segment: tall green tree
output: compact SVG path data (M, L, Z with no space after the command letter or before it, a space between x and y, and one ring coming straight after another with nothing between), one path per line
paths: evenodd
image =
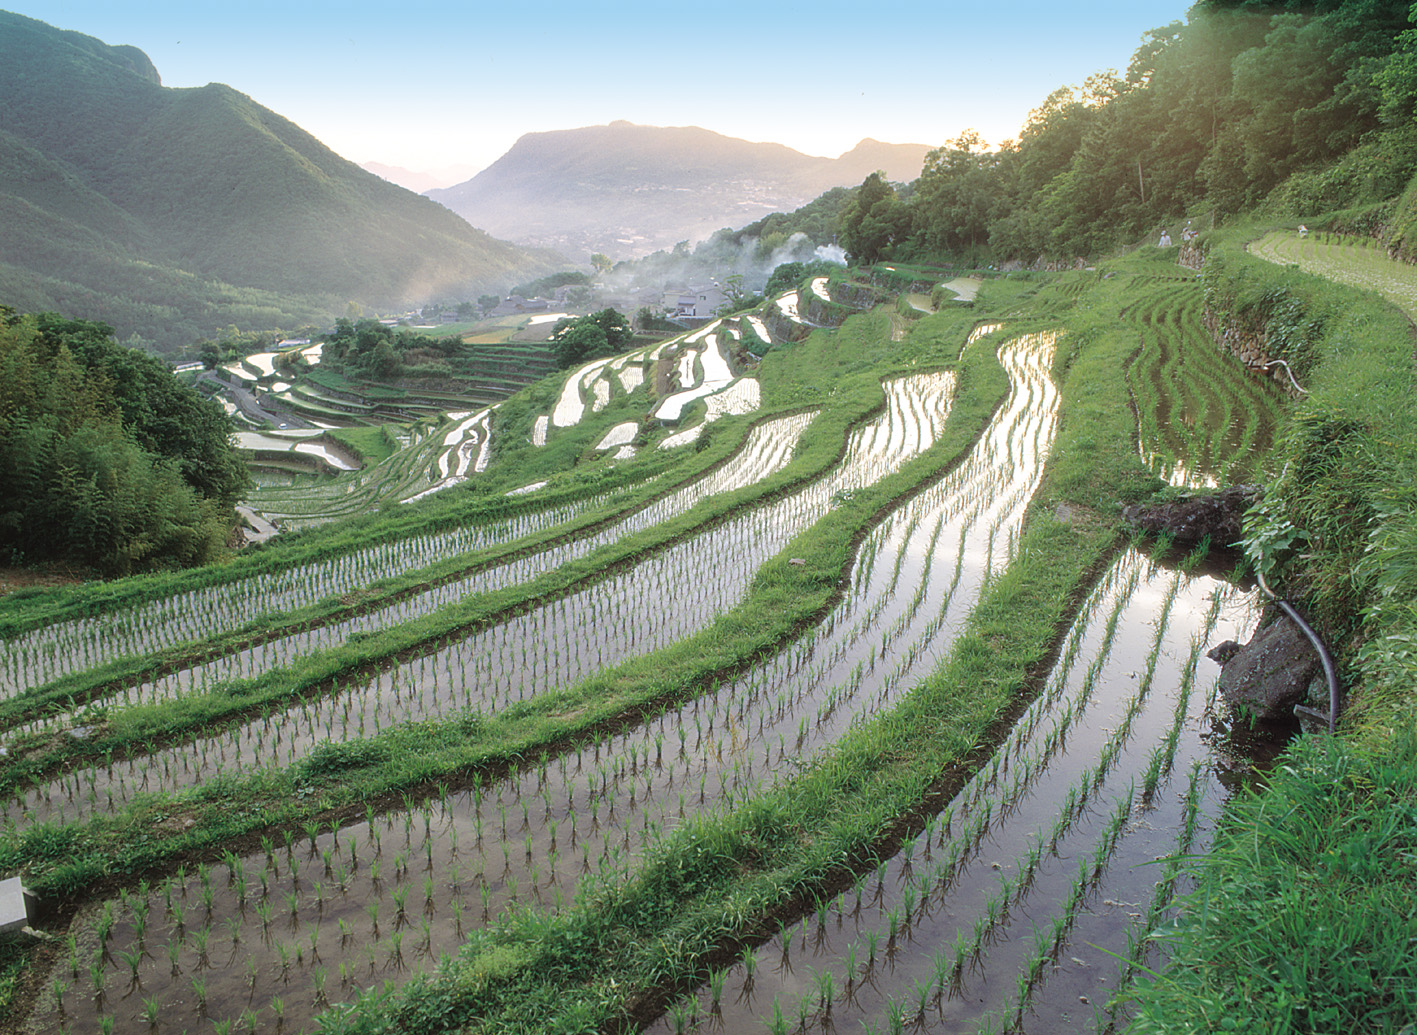
M633 328L625 316L611 307L583 317L559 319L552 330L552 339L555 343L558 362L563 369L589 359L624 351L633 343Z
M987 152L987 145L976 130L968 129L948 144L927 154L914 199L912 219L917 241L934 251L954 252L983 245L988 241L990 221L1001 200L999 182L994 173L995 156Z
M887 181L883 172L878 171L869 174L842 211L840 241L852 261L869 264L879 260L891 245L905 237L910 225L910 213L899 201L894 187Z

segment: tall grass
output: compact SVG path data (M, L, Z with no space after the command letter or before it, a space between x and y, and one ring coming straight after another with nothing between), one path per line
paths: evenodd
M1417 842L1417 738L1407 732L1380 751L1325 737L1299 740L1263 791L1247 792L1231 804L1208 857L1192 868L1199 878L1197 889L1182 899L1181 920L1162 944L1170 960L1161 975L1143 976L1131 998L1132 1033L1197 1031L1408 1032L1417 1018L1417 866L1411 846Z

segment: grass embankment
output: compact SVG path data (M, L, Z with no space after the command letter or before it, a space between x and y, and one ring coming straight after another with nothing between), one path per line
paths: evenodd
M475 935L461 957L392 998L369 997L352 1011L323 1018L332 1031L613 1031L648 1017L743 944L766 937L774 917L831 889L894 848L936 796L952 789L1002 729L1004 717L1043 673L1081 590L1116 542L1117 504L1155 487L1131 448L1134 429L1122 378L1132 336L1117 327L1108 287L1095 313L1079 316L1057 359L1064 411L1043 489L1013 565L989 586L950 658L893 710L854 730L797 777L730 811L687 823L653 847L628 883L591 884L574 909L554 918L535 911L515 912ZM784 552L816 559L821 541L846 565L851 544L828 518ZM1000 291L997 303L1053 316L1057 295L1038 284ZM1067 502L1082 519L1065 524L1051 516L1053 504ZM872 502L894 487L887 481L870 494ZM932 316L915 325L919 334L941 318ZM774 579L787 570L774 564L763 575Z
M1410 725L1413 693L1417 686L1417 518L1417 381L1414 377L1413 324L1380 296L1252 258L1240 249L1240 234L1218 239L1204 273L1208 306L1223 322L1258 330L1272 355L1290 361L1307 391L1273 467L1282 473L1267 489L1267 514L1255 527L1276 565L1269 578L1306 609L1329 636L1352 692L1343 723L1347 734L1382 741ZM1342 262L1341 251L1328 260Z
M1303 738L1289 752L1263 792L1242 795L1229 806L1223 827L1202 867L1200 885L1189 897L1181 931L1169 944L1169 965L1138 988L1131 1031L1138 1035L1225 1031L1258 1032L1410 1032L1417 1010L1417 860L1417 741L1409 732L1380 747L1321 737Z
M1136 991L1134 1031L1409 1032L1417 1018L1417 871L1411 846L1417 841L1417 758L1412 721L1417 682L1417 392L1414 380L1412 325L1377 296L1244 255L1238 231L1214 241L1205 273L1208 303L1225 324L1263 333L1270 352L1293 362L1310 394L1300 404L1276 466L1284 472L1267 488L1267 504L1251 535L1276 563L1271 579L1326 631L1350 692L1337 739L1301 739L1281 762L1265 790L1240 795L1230 804L1209 856L1194 867L1196 884L1167 947L1169 965ZM1347 250L1333 249L1324 262L1342 266ZM1358 272L1372 265L1372 256L1361 254Z
M535 495L509 497L457 490L434 496L414 507L396 507L346 519L337 524L285 534L224 563L206 567L54 588L44 587L15 591L6 597L6 613L0 617L0 638L7 639L29 630L127 608L209 586L217 586L275 571L317 562L379 543L392 543L414 535L435 533L471 524L483 524L550 509L592 495L623 489L664 472L682 458L665 456L618 467L566 473Z
M981 348L962 366L960 392L941 446L871 489L855 494L790 549L808 563L792 566L782 555L762 569L748 600L698 636L558 693L544 694L485 719L460 718L408 725L381 737L324 750L319 765L264 773L246 779L211 781L190 795L147 798L115 816L63 827L43 826L24 832L0 850L0 867L25 870L32 887L58 895L90 894L94 882L151 869L193 852L211 851L257 829L296 825L314 816L355 815L381 796L470 770L499 768L624 718L632 709L668 704L779 644L833 601L855 539L883 508L930 480L962 454L1004 392L1004 378L996 360ZM522 593L517 606L525 607L606 572L649 547L680 540L691 531L814 478L839 456L849 428L881 407L880 377L918 363L938 363L956 352L970 324L961 317L940 321L934 336L922 334L914 349L878 347L887 318L872 315L784 361L785 381L814 372L835 404L817 420L790 467L762 484L706 500L693 511L506 594ZM180 736L273 701L320 693L381 659L463 630L476 609L507 613L498 593L483 601L453 606L423 620L303 659L295 666L212 694L114 714L109 737L131 747ZM314 778L320 771L339 773L329 781ZM860 363L854 377L841 367Z

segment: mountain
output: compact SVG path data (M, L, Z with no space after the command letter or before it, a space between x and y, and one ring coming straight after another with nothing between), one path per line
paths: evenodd
M340 157L298 126L223 84L187 89L166 89L146 54L0 11L0 90L5 112L0 140L0 300L23 310L52 309L113 324L120 334L179 344L233 323L245 328L325 320L354 301L375 308L401 307L429 300L462 300L551 268L552 259L494 239L435 203L375 176Z
M363 169L388 181L420 194L443 186L445 182L430 174L375 162L360 163Z
M415 170L374 162L363 162L360 166L367 171L416 193L421 193L449 186L462 181L478 171L478 166L465 164L432 170Z
M919 175L928 146L917 144L886 144L867 139L838 159L808 156L780 144L748 142L695 127L654 127L619 121L607 125L524 135L502 158L467 182L426 194L491 233L523 244L555 248L575 257L599 250L617 258L639 256L682 240L701 238L720 228L741 226L774 211L790 211L835 186L854 186L876 169L884 169L891 180L911 180Z

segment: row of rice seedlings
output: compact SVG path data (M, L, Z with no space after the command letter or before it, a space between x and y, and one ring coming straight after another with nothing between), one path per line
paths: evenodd
M61 815L72 818L101 810L128 799L133 790L172 790L191 785L193 779L265 764L289 764L317 742L366 736L396 722L429 718L459 710L495 711L549 688L571 684L604 667L669 644L707 626L713 617L740 601L758 567L823 512L834 492L860 487L884 475L933 442L943 426L953 385L952 375L928 373L889 383L887 412L851 436L847 460L828 477L764 507L749 510L696 537L645 558L629 570L413 660L315 702L304 702L194 743L119 762L117 788L104 765L70 774L13 800L7 814L16 821ZM926 421L907 432L884 431L897 422ZM191 755L214 761L188 772ZM875 453L865 450L862 440L882 443ZM800 416L781 426L789 432L801 425ZM705 557L729 559L724 563L705 564Z
M1143 349L1131 365L1129 379L1140 419L1139 442L1143 457L1175 484L1207 484L1212 477L1205 466L1198 444L1197 415L1187 412L1187 388L1179 378L1182 357L1169 332L1175 316L1174 306L1178 289L1173 289L1157 295L1153 306L1139 306L1135 316L1143 325ZM1174 390L1182 385L1180 396Z
M429 613L472 592L484 593L525 582L605 545L688 511L704 497L752 484L786 465L813 412L773 420L757 427L735 458L713 473L602 530L484 570L466 578L447 583L354 618L297 632L126 688L108 700L111 707L147 704L205 692L236 679L252 678L317 649L339 645L355 635L372 633ZM45 718L25 731L74 721L73 712Z
M1200 640L1217 619L1214 606L1204 618L1182 670L1184 679L1176 694L1187 701L1174 710L1160 754L1166 756L1165 745L1185 728L1184 752L1191 764L1190 787L1179 799L1137 795L1133 808L1134 819L1126 829L1125 859L1097 882L1095 907L1077 918L1070 937L1078 947L1111 946L1112 951L1139 962L1145 952L1136 943L1159 925L1161 913L1169 906L1179 861L1174 847L1179 843L1183 854L1191 849L1197 826L1201 779L1212 789L1216 784L1206 763L1207 748L1197 733L1203 720L1204 708L1192 699L1190 682ZM1089 1012L1115 994L1108 967L1113 957L1094 956L1088 961L1056 954L1048 974L1053 980L1020 987L1018 997L1011 997L997 1017L1005 1030L1024 1030L1032 1017L1053 1018L1084 1005ZM1146 776L1133 769L1131 780L1148 779L1156 765L1157 749L1148 754ZM1131 977L1128 966L1122 966L1123 981ZM1163 773L1169 773L1172 762L1168 757ZM1237 594L1226 594L1232 602Z
M1250 383L1236 364L1227 361L1206 337L1200 319L1202 295L1198 289L1186 297L1164 333L1167 351L1177 356L1175 374L1168 374L1167 391L1181 399L1180 421L1191 431L1191 443L1187 450L1193 466L1214 472L1217 480L1230 482L1232 471L1245 456L1239 447L1246 437L1244 424L1251 424L1251 435L1255 430L1256 409L1246 390Z
M1175 484L1201 485L1233 480L1237 475L1254 476L1255 458L1266 453L1281 415L1279 392L1265 380L1250 378L1212 344L1201 320L1202 297L1198 288L1188 287L1156 294L1151 305L1141 305L1129 315L1143 326L1143 349L1130 366L1129 379L1140 416L1140 443L1142 451Z
M105 902L79 930L79 943L57 967L52 1000L41 1005L41 1021L60 1030L89 1031L108 1023L126 1031L145 1021L174 1032L202 1023L239 1024L250 1009L267 1023L273 1014L296 1030L305 1030L316 1011L382 980L398 980L461 944L468 930L516 904L558 910L584 879L623 880L626 853L654 837L653 825L602 831L594 821L550 834L550 847L519 836L505 800L486 797L476 806L469 792L408 807L340 829L313 823L242 857L229 852L221 864L199 866ZM535 851L543 858L519 880L515 860ZM494 838L491 831L500 810L507 833ZM523 804L540 803L529 786L519 790ZM156 1022L149 1014L151 1003L160 1007Z
M1199 353L1205 364L1200 374L1224 391L1241 426L1237 431L1232 420L1220 456L1224 482L1260 478L1263 458L1267 457L1285 417L1286 407L1284 395L1270 379L1252 377L1242 371L1237 361L1215 346L1203 322L1201 305L1196 301L1183 311L1182 331L1184 340L1193 353Z
M1202 780L1203 762L1198 758L1191 766L1183 808L1182 822L1176 836L1174 852L1163 862L1161 879L1157 884L1146 914L1132 924L1127 933L1128 948L1124 959L1120 962L1118 978L1099 1024L1099 1031L1112 1032L1123 1018L1125 989L1134 981L1138 971L1148 970L1147 960L1156 958L1158 950L1158 935L1174 903L1183 863L1192 851L1202 817L1201 804L1204 793Z
M290 611L419 569L440 560L508 542L565 523L586 510L606 504L615 494L602 495L438 533L423 533L344 552L322 560L199 588L125 608L45 626L8 640L0 657L0 696L128 656L149 654L239 629L260 616Z
M1038 730L1022 759L1018 742L1006 743L986 768L939 818L940 846L948 853L934 864L947 866L957 876L962 863L977 849L987 831L994 842L1002 835L996 826L1015 813L1029 788L1046 769L1045 761L1051 739ZM1033 805L1030 815L1013 818L1011 826L1038 831L1028 839L1026 856L1022 854L1015 870L998 871L1016 894L1031 887L1040 862L1057 852L1059 842L1095 795L1102 780L1097 771L1090 768L1080 772L1060 801L1050 826L1037 824L1047 806ZM1105 627L1116 623L1116 609L1107 615L1094 607L1090 641L1102 640ZM903 893L896 891L897 909L895 932L897 936L914 924L911 911L903 908ZM910 848L906 848L891 865L901 870L895 881L897 888L913 879L910 870ZM1115 761L1119 751L1117 744L1129 735L1129 725L1114 727L1103 753ZM802 932L802 941L818 958L827 951L819 929ZM987 921L976 932L981 950L988 940L993 921ZM890 918L886 910L886 932L879 938L884 946L892 945ZM1132 603L1133 622L1146 619L1151 613ZM850 967L840 981L843 988L856 986ZM1004 908L1004 897L996 895L993 911L997 920ZM999 776L1012 768L1013 778L1005 788L998 785ZM953 890L949 908L959 909L960 889ZM961 958L967 960L971 942L967 939L961 945ZM730 1014L748 1024L739 1007L730 1007ZM961 969L935 962L931 965L951 973ZM915 896L916 906L930 897L917 889ZM1133 701L1145 698L1145 688L1138 685ZM1130 585L1129 594L1136 582L1124 577L1115 581ZM1085 674L1073 678L1075 684L1090 682ZM1089 752L1089 747L1082 744L1077 753L1084 758ZM794 979L789 976L782 978L784 988L790 988ZM872 959L876 953L868 947L860 954ZM1125 801L1117 809L1125 818L1128 807ZM990 911L986 902L980 912L987 919ZM1111 821L1115 838L1119 823L1115 818ZM1082 686L1075 686L1071 696L1078 696ZM1037 729L1037 723L1031 720L1023 725ZM881 895L884 882L878 882L877 897ZM759 995L757 1002L765 1005L768 998ZM897 955L892 955L893 966L900 961ZM933 843L927 835L925 841L927 848ZM1129 563L1134 569L1138 562L1133 558ZM811 928L810 917L802 926ZM1095 665L1088 668L1095 675ZM953 835L946 840L945 831Z

